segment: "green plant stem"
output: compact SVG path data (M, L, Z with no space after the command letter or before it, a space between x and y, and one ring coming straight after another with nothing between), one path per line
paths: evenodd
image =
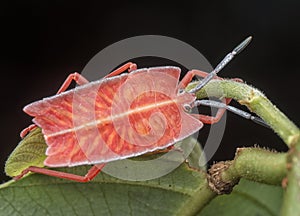
M295 145L291 147L288 153L287 162L287 168L288 172L287 177L287 184L284 195L283 203L281 211L281 215L284 216L289 216L300 215L300 141L298 141Z
M287 178L288 182L284 196L283 207L282 205L281 214L286 216L295 215L300 215L300 139L299 141L300 133L299 128L291 121L275 106L266 98L262 92L244 83L235 82L230 80L212 80L202 89L196 93L196 97L200 99L208 97L232 98L241 104L247 106L249 110L255 113L263 119L282 139L290 149L286 157ZM235 172L239 173L234 164L233 166L226 164L230 167L222 176L225 180L227 178L233 180ZM192 83L188 85L187 90L191 89L198 83ZM269 176L270 182L274 181ZM243 160L241 160L240 164L244 164ZM264 168L263 173L268 172ZM277 168L273 166L273 170ZM241 173L238 175L245 174L246 173ZM249 175L244 176L249 178ZM268 166L272 166L270 163Z
M272 152L268 150L263 149L254 147L255 148L241 148L237 149L235 158L231 161L220 162L215 164L210 168L209 173L211 177L210 180L213 189L219 194L230 193L234 185L238 183L241 178L244 178L253 181L269 184L276 185L280 185L282 180L286 175L286 153L282 153Z
M250 180L268 184L276 185L280 185L282 180L286 174L286 153L282 153L272 152L264 149L258 148L238 148L235 157L228 169L222 173L222 179L226 181L230 180L234 180L237 178L244 178Z
M199 185L199 187L195 193L195 194L193 197L193 199L191 199L182 204L182 208L180 208L180 210L177 214L178 216L185 215L195 215L195 213L199 212L212 200L217 196L217 193L210 188L207 181L206 181L202 183L204 184Z
M230 80L212 80L202 89L196 93L197 98L200 99L208 97L217 97L221 98L225 97L228 98L232 98L237 101L241 104L247 106L249 110L255 113L263 119L283 140L289 147L298 141L300 135L299 130L296 125L292 122L275 106L265 97L263 93L256 89L244 83L237 82ZM190 83L186 89L188 90L193 88L197 83Z

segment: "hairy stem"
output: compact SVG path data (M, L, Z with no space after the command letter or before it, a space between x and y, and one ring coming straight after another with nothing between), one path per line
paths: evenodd
M276 185L280 185L282 180L286 174L286 153L281 153L273 152L263 149L253 147L255 148L241 148L237 149L235 158L231 161L220 162L214 165L210 168L209 173L211 177L210 181L214 186L215 191L219 194L230 193L234 185L237 184L241 177L253 181L269 184Z
M230 167L227 171L223 173L222 178L226 180L229 180L236 177L234 175L245 178L249 180L255 181L268 184L276 185L280 185L282 180L286 174L286 154L282 153L272 152L264 149L256 148L238 148L236 154L235 159Z
M202 209L211 201L217 196L217 193L210 188L207 181L204 181L195 192L195 196L191 199L181 205L183 206L180 210L176 215L180 216L183 215L195 215L196 212L201 212Z
M237 101L241 104L247 106L249 110L255 113L263 119L283 140L289 147L296 143L300 136L299 131L296 125L292 122L275 106L265 97L263 93L253 87L249 86L244 83L237 82L230 80L212 80L202 89L196 93L197 98L200 99L208 97L223 97L232 98ZM191 89L198 83L195 82L188 85L187 90Z
M284 195L284 199L281 214L287 216L299 214L300 210L300 139L300 129L291 121L258 90L250 86L243 83L236 82L229 80L212 80L202 89L196 93L197 98L200 99L208 97L233 98L241 104L247 106L249 110L255 113L259 116L279 135L289 148L289 152L285 155L286 165L287 185ZM280 176L284 173L282 164L283 158L280 161L270 160L275 163L281 161L279 166L269 163L270 159L260 158L260 153L256 152L251 156L257 159L251 162L251 158L246 157L250 152L244 155L244 159L242 159L242 155L238 156L234 161L226 164L226 171L223 171L221 175L221 179L226 182L236 182L238 178L243 177L254 180L263 181L266 183L273 183L278 181L278 177L272 177L273 172ZM191 89L198 83L192 83L187 87L187 91ZM279 153L276 157L282 157ZM239 165L242 169L238 169ZM257 169L261 167L261 171Z
M287 160L287 168L288 172L287 177L287 185L285 189L283 205L282 204L281 215L284 216L300 215L300 141L298 141L295 145L291 147L288 153Z

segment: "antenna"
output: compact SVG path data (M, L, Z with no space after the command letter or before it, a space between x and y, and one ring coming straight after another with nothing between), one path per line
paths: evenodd
M265 121L258 117L254 116L249 113L232 106L219 102L210 100L196 100L194 103L195 106L203 105L217 108L222 108L232 112L246 119L248 119L254 121L254 122L263 126L267 128L271 128L270 127Z
M233 51L226 55L222 61L218 64L214 70L210 73L194 88L187 92L191 93L194 93L198 91L202 88L219 72L235 57L235 55L239 54L250 42L253 39L251 38L253 37L249 36L241 43L236 47L233 50Z

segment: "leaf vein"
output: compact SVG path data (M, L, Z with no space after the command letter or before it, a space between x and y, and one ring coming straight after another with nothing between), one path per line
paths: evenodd
M267 211L270 215L274 216L278 216L273 212L272 211L272 210L268 208L269 207L258 200L254 197L246 193L244 193L240 191L234 191L231 193L234 193L239 196L241 196L258 205L259 206L260 206Z
M103 187L101 187L101 191L103 195L103 199L106 205L109 212L109 215L112 215L112 212L109 205L107 201L107 198L105 192L104 193Z
M32 196L28 190L28 188L24 188L26 193L27 193L29 198L38 206L43 209L44 209L47 215L50 215L50 213L47 208L46 208L37 202ZM35 210L36 212L36 209Z
M92 204L89 198L86 196L84 194L76 184L75 187L77 189L77 193L78 191L82 197L85 198L89 205L92 215L95 216L95 214L94 210L92 206Z
M8 203L8 205L12 207L13 210L17 213L22 216L23 215L11 202L10 203L8 199L6 199L6 197L2 195L2 194L1 192L1 196L3 199L4 200ZM13 195L13 201L14 199L14 191L12 191Z
M75 210L73 205L69 203L69 202L66 198L63 192L63 191L60 186L62 185L59 185L59 191L61 192L61 196L68 206L71 207L71 208L74 213L74 215L78 216L77 212ZM63 213L62 215L64 215Z

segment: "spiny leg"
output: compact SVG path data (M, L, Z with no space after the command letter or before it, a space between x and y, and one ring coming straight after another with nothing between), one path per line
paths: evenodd
M66 90L70 85L73 80L79 85L83 85L88 83L89 81L80 74L76 72L71 74L70 74L60 88L57 93L58 94ZM137 69L137 65L133 63L129 62L128 62L114 71L104 77L110 77L118 75L123 72L127 70L130 72Z
M66 90L70 85L73 80L79 85L83 85L88 83L89 81L86 79L80 74L76 72L74 73L69 75L57 93L58 94ZM134 63L128 62L112 72L105 76L104 78L110 77L118 75L123 72L127 70L130 72L137 69L137 65Z
M29 172L33 172L46 175L55 177L62 178L79 182L87 182L92 180L102 169L105 165L106 164L99 164L92 166L85 176L76 175L76 174L67 173L59 171L51 170L44 168L39 167L31 166L26 169L19 175L15 177L14 176L14 180L18 180L23 177L23 176Z
M125 64L115 70L109 74L104 77L105 78L115 76L120 74L127 70L129 71L127 72L129 72L133 71L137 69L137 65L135 63L129 62Z
M65 91L70 85L73 80L79 85L83 85L89 83L89 81L80 74L76 72L71 74L66 78L66 80L65 81L60 88L57 93L57 94L61 94L60 93Z

